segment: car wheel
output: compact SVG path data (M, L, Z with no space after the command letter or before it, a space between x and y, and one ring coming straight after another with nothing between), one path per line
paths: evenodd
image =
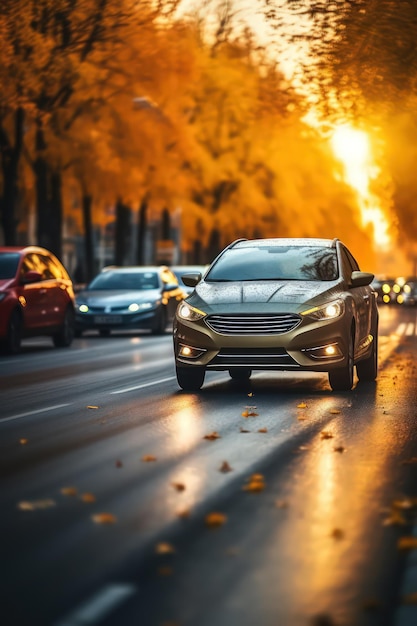
M205 374L205 367L176 367L176 372L178 384L184 391L198 391L202 386L204 382Z
M371 354L368 358L357 363L356 368L357 374L360 381L375 381L377 376L378 366L378 348L377 341L378 331L373 333L374 340L372 343L372 349Z
M12 313L9 322L6 340L4 345L6 353L11 354L15 354L19 353L21 345L23 320L22 315L16 308Z
M152 334L156 335L160 335L165 334L167 323L167 318L165 309L162 309L158 317L156 326L152 328Z
M69 306L66 310L63 323L60 331L53 335L53 342L55 347L69 347L72 342L74 337L74 333L75 319L73 310Z
M230 370L229 368L229 373L230 377L234 380L241 381L249 380L252 374L251 370L247 368L231 368Z
M332 370L328 373L330 385L333 391L349 391L352 389L354 377L354 350L353 337L350 338L348 349L347 361L344 367Z

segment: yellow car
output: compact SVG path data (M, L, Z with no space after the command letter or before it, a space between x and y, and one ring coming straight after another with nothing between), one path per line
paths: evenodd
M249 378L253 370L279 370L328 372L330 387L336 391L346 391L353 387L355 365L359 381L375 381L377 374L378 311L374 289L370 285L375 275L360 270L354 257L339 239L273 238L249 240L240 239L227 246L212 263L202 279L200 272L182 275L183 283L195 288L192 294L177 306L173 330L176 373L179 386L186 391L196 391L203 386L206 370L225 370L234 379L244 380Z

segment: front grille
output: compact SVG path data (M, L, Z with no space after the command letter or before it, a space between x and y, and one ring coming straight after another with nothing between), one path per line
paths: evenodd
M299 367L295 360L282 348L223 348L210 363L209 366L222 366L226 368L237 366L264 367L276 368L291 367Z
M273 314L269 315L211 315L206 318L206 323L211 329L220 334L227 335L272 335L279 334L291 331L299 325L301 321L300 316L293 314Z

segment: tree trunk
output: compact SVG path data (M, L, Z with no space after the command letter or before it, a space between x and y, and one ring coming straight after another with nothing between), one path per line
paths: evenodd
M84 231L84 254L85 264L81 271L80 276L81 280L78 282L90 282L95 273L94 264L94 246L92 220L92 196L84 193L82 199L82 211Z
M0 201L1 222L3 231L4 245L12 246L17 244L17 226L16 209L18 194L18 172L23 143L24 121L24 109L18 108L15 114L14 137L14 143L12 145L4 129L0 127L0 145L1 163L3 178L3 191Z
M39 121L36 133L35 147L37 156L35 161L34 168L36 179L36 204L37 226L36 230L37 244L48 249L54 244L51 239L50 226L50 208L48 182L48 165L44 155L46 147L45 137Z
M116 219L115 242L115 264L121 266L125 265L127 261L127 250L129 246L129 207L123 204L119 198L116 205Z
M62 177L60 171L50 172L50 187L51 191L50 206L50 235L51 243L49 248L60 260L62 257L62 224L63 218L62 195Z
M146 193L141 202L139 209L138 221L137 236L137 265L145 265L145 240L147 225L147 212L149 196Z

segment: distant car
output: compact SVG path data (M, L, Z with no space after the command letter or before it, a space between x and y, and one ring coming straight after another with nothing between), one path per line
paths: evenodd
M402 286L395 278L375 277L371 284L371 285L375 290L377 294L377 301L381 304L402 304L403 300L402 291Z
M171 270L165 266L142 266L120 267L111 266L102 270L85 288L76 295L76 335L80 336L86 330L96 330L103 336L109 335L112 330L137 330L148 329L154 334L161 334L165 332L168 323L172 323L173 318L178 302L184 298L186 294L180 287L177 279Z
M174 345L176 372L179 386L186 391L196 391L203 385L206 370L226 370L233 379L248 380L253 370L327 371L332 390L349 390L353 387L355 366L360 381L374 381L377 375L378 312L375 293L370 284L375 275L359 271L358 263L339 239L275 239L238 240L224 249L211 265L203 279L199 273L182 276L185 284L196 288L193 293L179 304L174 323Z
M417 277L413 277L406 280L402 288L402 292L403 304L406 306L417 306Z
M51 336L56 347L67 347L72 343L74 332L74 296L73 285L68 273L63 265L49 250L36 246L25 247L0 247L0 343L3 351L11 354L19 352L22 338L32 336Z
M194 289L193 287L190 287L184 284L182 280L182 275L189 273L200 273L203 275L208 266L206 265L178 265L176 266L170 266L171 271L175 274L181 287L186 293L188 295L192 293Z

